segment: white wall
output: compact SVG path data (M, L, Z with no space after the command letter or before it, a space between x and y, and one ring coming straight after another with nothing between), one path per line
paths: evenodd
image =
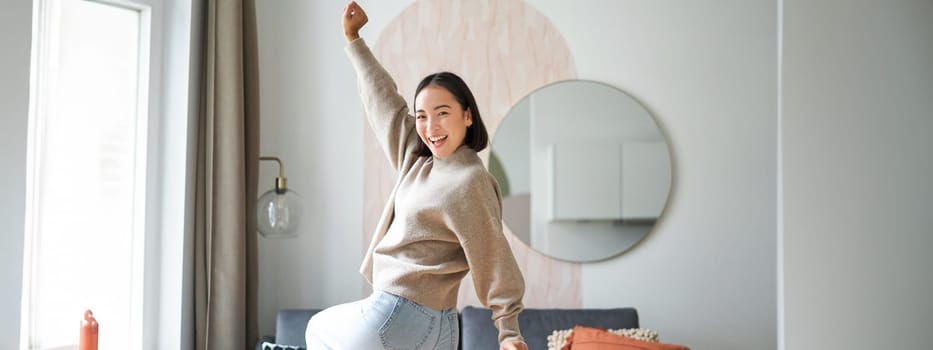
M164 10L162 39L161 74L162 84L160 88L162 116L152 121L155 134L150 136L150 156L156 156L158 167L151 170L154 181L149 182L159 193L159 207L149 209L156 223L149 228L158 230L159 234L150 236L155 258L151 258L148 273L154 283L147 284L148 292L153 296L146 299L147 331L144 341L148 349L190 349L194 345L193 282L193 206L194 192L195 167L193 162L196 151L192 146L196 141L197 115L199 115L200 73L200 42L202 26L192 23L192 19L202 18L205 5L204 0L166 0L161 2Z
M636 306L644 326L660 330L664 340L687 344L696 349L774 349L776 342L776 109L777 5L772 1L721 1L697 3L645 1L640 2L536 0L528 2L549 17L566 38L581 78L604 82L630 92L655 114L672 139L676 177L670 213L654 234L628 254L602 263L584 265L584 307ZM362 168L363 120L352 70L344 54L340 16L345 0L311 1L258 1L262 80L263 152L284 157L291 186L305 197L306 214L301 238L283 241L262 240L260 254L261 283L260 296L261 332L273 333L275 311L287 307L322 307L362 297L364 284L357 271L361 256ZM362 1L371 21L362 34L373 44L380 32L410 1ZM275 170L265 166L261 184L271 183Z
M3 169L0 173L0 279L5 287L0 288L0 330L0 348L5 349L19 348L20 316L20 307L22 280L23 239L25 211L25 190L26 146L28 119L29 74L32 7L32 1L11 1L4 4L0 16L0 85L0 161Z
M933 1L904 1L840 0L824 1L784 0L783 88L782 119L784 210L783 256L784 294L783 311L784 349L933 349L933 273L929 272L933 262L933 184L933 137L933 13Z
M358 98L354 73L343 51L345 43L341 26L342 9L347 3L341 0L319 1L293 0L283 1L256 1L259 36L262 131L261 136L261 154L279 156L284 162L290 188L300 194L305 207L298 238L279 240L259 239L260 281L259 298L260 330L262 334L273 334L275 314L280 308L323 307L362 298L365 281L357 271L362 258L362 221L363 113ZM277 169L273 163L260 165L260 193L272 188ZM378 14L389 12L386 7L405 5L379 1L379 7L363 1L368 11ZM373 28L389 21L376 15L363 33L374 39Z
M776 225L777 5L772 1L706 1L702 2L644 1L592 1L585 3L536 0L535 4L561 29L577 61L580 78L600 80L630 92L653 112L671 139L674 158L674 188L666 215L648 237L631 251L604 262L583 265L583 306L588 307L634 306L639 310L642 326L657 329L663 340L689 345L693 349L767 349L776 347Z

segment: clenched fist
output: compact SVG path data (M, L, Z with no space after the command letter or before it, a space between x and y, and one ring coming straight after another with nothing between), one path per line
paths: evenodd
M359 38L359 31L368 21L368 17L361 7L354 1L350 1L344 9L342 21L345 36L348 42L355 40Z

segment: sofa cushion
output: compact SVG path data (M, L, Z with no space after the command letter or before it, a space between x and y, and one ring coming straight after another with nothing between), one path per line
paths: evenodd
M578 325L608 329L639 328L637 313L634 308L616 308L614 309L525 309L519 316L519 324L524 338L530 350L547 349L547 337L555 330L570 329ZM498 348L498 332L491 318L491 309L468 306L461 310L461 337L463 350L494 349Z
M276 344L306 347L305 336L308 320L315 314L322 310L316 309L283 309L278 312L276 323L276 331L275 342Z

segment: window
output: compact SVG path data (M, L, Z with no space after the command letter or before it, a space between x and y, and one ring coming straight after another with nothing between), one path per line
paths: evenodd
M142 348L144 247L146 229L147 127L149 123L149 8L143 5L112 1L60 0L37 0L35 4L28 164L22 343L26 349L46 349L77 344L79 326L85 309L92 309L101 326L100 349Z

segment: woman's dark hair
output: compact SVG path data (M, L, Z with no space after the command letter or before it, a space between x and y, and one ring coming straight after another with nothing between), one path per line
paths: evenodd
M470 111L472 118L472 125L467 128L463 144L478 152L486 148L488 144L488 133L482 120L474 97L471 91L464 81L454 73L448 72L440 72L426 76L418 85L415 92L415 99L424 88L434 85L442 87L449 91L454 97L465 111ZM422 141L420 146L416 151L419 156L428 156L432 155L431 151Z

